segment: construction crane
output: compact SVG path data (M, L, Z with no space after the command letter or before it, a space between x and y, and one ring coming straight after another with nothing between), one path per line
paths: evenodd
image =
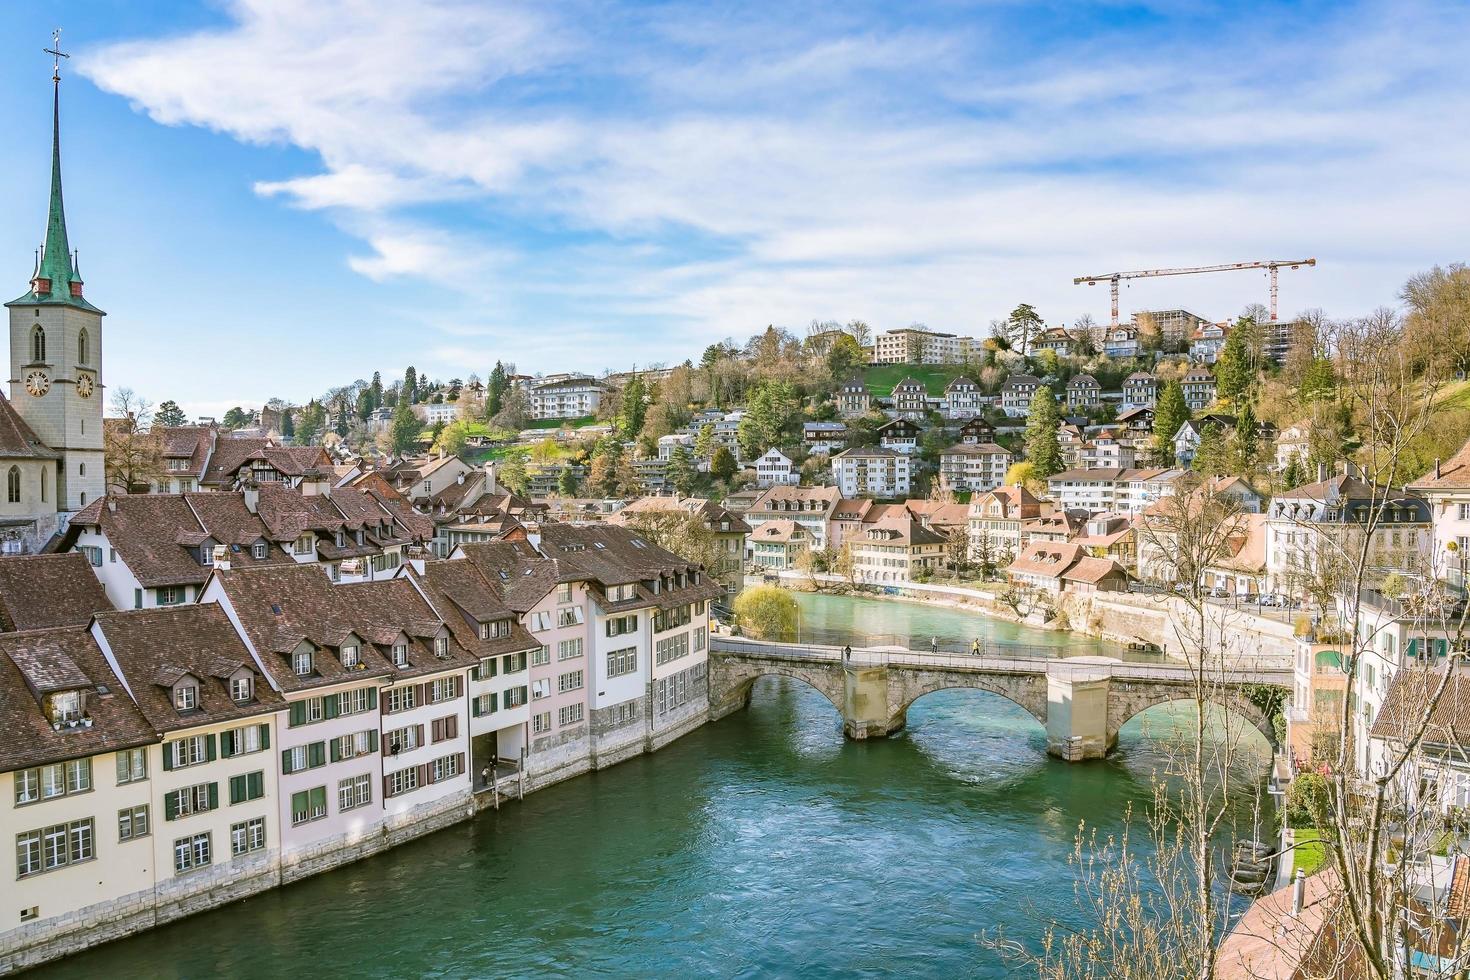
M1111 325L1115 327L1119 325L1119 281L1126 279L1259 269L1269 270L1270 286L1270 322L1277 322L1278 270L1282 268L1296 269L1302 266L1316 266L1315 257L1298 260L1272 260L1245 262L1198 267L1172 268L1122 272L1074 278L1074 284L1095 285L1100 282L1109 282L1111 287Z

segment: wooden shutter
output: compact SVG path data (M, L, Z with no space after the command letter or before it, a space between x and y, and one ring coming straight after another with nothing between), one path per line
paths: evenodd
M323 699L324 703L324 718L331 719L338 717L340 710L340 694L328 696Z
M163 749L163 767L165 771L169 771L173 769L174 753L175 742L164 742L162 747Z
M466 766L466 753L457 753L457 771L462 775L469 775Z
M243 775L229 777L229 798L232 805L242 802L247 798L248 791L247 784L247 778Z
M386 799L392 798L390 777L386 774L383 778L383 798Z
M313 810L319 807L324 810L326 809L326 787L318 787L310 790L309 802Z
M248 775L247 780L247 799L257 799L264 796L264 775L263 771L258 771Z
M164 811L166 820L171 821L176 819L178 810L178 791L172 791L164 795Z
M457 737L458 731L457 727L458 715L451 715L446 720L446 738L452 739Z
M282 774L290 774L294 771L292 768L291 758L292 754L291 750L287 749L282 751Z
M234 730L228 730L220 734L220 739L219 746L221 758L229 758L233 755L234 735Z
M421 747L425 744L424 734L425 732L423 724L419 724L415 726L416 732L416 744Z
M378 708L378 693L376 688L368 688L368 708L371 710Z
M375 730L371 730L368 732L369 740L369 745L370 751L375 752L379 750L379 732Z
M339 743L339 739L333 738L329 744L329 749L330 761L333 763L340 761L341 757Z
M306 720L306 706L304 701L296 701L289 704L289 716L288 723L290 727L296 727L305 724Z
M430 785L434 782L432 765L428 764L423 764L418 767L419 771L419 785Z
M205 737L206 751L206 761L214 761L216 758L216 734L210 734Z
M258 726L259 730L260 745L262 749L269 749L270 745L270 724L262 724Z
M294 814L304 812L309 808L309 798L307 792L303 791L301 792L293 793L291 799L291 807L294 820Z
M325 743L320 741L311 744L308 748L308 760L307 764L308 768L314 768L325 764L326 756Z
M219 804L218 791L218 784L213 782L208 785L207 797L209 809L212 810L217 809Z

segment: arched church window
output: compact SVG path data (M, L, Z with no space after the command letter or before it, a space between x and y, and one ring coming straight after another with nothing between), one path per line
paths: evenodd
M21 474L18 466L12 465L9 469L7 477L7 500L11 503L19 503L21 500Z
M44 329L38 324L33 328L32 337L32 363L39 363L45 362L46 358L46 337Z
M80 331L78 338L78 357L79 363L84 364L90 363L90 354L89 333L85 328Z

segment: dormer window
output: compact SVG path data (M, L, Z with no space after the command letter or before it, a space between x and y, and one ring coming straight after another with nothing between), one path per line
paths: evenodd
M81 693L77 691L66 691L53 694L50 698L50 716L52 724L63 724L79 720L81 716Z
M359 529L356 533L356 543L360 546L365 544L365 530Z
M343 666L347 668L356 668L361 662L360 651L360 647L354 644L341 647L340 652L340 659Z
M403 668L408 666L408 647L406 643L395 643L392 648L392 653L393 663L398 667Z
M200 561L203 566L213 566L214 562L214 550L212 545L206 543L200 547Z
M490 638L491 628L491 623L479 623L479 637L482 641Z
M268 545L264 542L257 542L252 547L251 552L253 559L262 560L266 558L268 554Z
M449 642L447 636L440 636L435 638L434 645L434 650L435 656L441 659L447 658L449 651Z
M196 684L182 683L174 688L174 704L176 709L180 711L194 710L198 705L198 689Z
M294 542L293 549L295 554L300 555L307 555L312 553L314 549L314 535L310 534L303 534Z
M232 679L230 683L230 694L232 701L238 704L247 704L253 699L253 678L249 675L241 675Z
M337 547L344 547L346 543L346 539L345 532L341 530L337 530L335 542Z
M302 649L293 654L292 665L294 673L298 676L309 676L314 670L314 656L312 651L308 649Z

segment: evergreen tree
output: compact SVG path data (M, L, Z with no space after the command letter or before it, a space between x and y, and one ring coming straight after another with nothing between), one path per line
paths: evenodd
M155 426L171 427L182 426L188 423L185 414L175 401L170 399L161 403L155 413L153 420Z
M756 458L773 446L779 445L784 431L796 416L800 403L795 387L787 382L766 381L757 385L749 395L745 413L740 422L737 437L741 451L747 458Z
M1044 326L1043 320L1030 304L1021 303L1012 311L1007 321L1007 335L1012 348L1024 354L1028 353L1031 340L1040 333Z
M565 497L576 497L578 493L578 483L576 475L569 461L562 468L558 478L558 492Z
M701 459L709 460L714 450L715 425L707 421L701 428L695 439L694 446L694 457Z
M374 409L372 393L370 388L364 388L357 396L355 408L355 412L359 420L365 422L369 419Z
M507 374L502 363L498 360L490 374L486 389L486 418L492 418L501 412L504 393L508 383Z
M648 406L648 391L640 375L634 374L624 388L618 418L618 427L624 439L636 439L642 430Z
M422 425L412 410L408 397L399 398L389 429L389 435L392 451L398 455L405 455L414 448L422 431Z
M667 464L666 477L680 496L687 496L691 492L697 478L697 471L688 448L682 444L674 447Z
M621 446L615 439L609 438L600 443L592 459L585 485L586 490L590 495L600 497L611 497L617 494L619 476L619 467L622 461L623 451Z
M1245 400L1237 417L1236 427L1230 442L1230 455L1232 459L1232 466L1230 472L1243 476L1249 476L1255 472L1259 463L1260 442L1259 437L1259 427L1252 401Z
M250 415L238 405L226 411L221 422L222 429L233 430L245 427L250 421Z
M325 430L327 422L326 409L314 398L302 409L301 416L295 426L295 440L297 444L305 446L316 444Z
M380 372L374 371L371 382L367 389L370 402L370 410L374 410L383 406L383 388Z
M1204 426L1192 463L1192 470L1206 476L1218 476L1225 475L1230 471L1226 441L1219 425L1211 423Z
M1215 368L1218 399L1236 404L1246 393L1252 380L1250 357L1246 345L1246 332L1237 326L1227 336L1218 356Z
M832 381L839 385L844 383L865 365L866 359L861 346L850 334L844 333L836 339L826 354L826 365Z
M517 453L506 457L498 469L496 475L497 481L503 486L512 492L518 494L524 494L529 484L529 478L524 455Z
M1060 418L1054 395L1049 387L1039 386L1031 399L1025 434L1025 451L1027 459L1032 463L1035 476L1044 479L1064 469L1058 436Z
M1301 462L1300 454L1294 452L1290 457L1281 477L1281 484L1282 490L1291 490L1301 486L1304 481Z
M290 439L294 437L295 433L295 410L289 407L282 410L282 428L281 433L283 438Z
M1154 436L1154 455L1156 464L1166 466L1174 462L1174 438L1182 425L1192 417L1185 401L1182 386L1178 380L1172 380L1165 385L1155 407Z
M711 458L710 474L713 478L728 483L737 471L737 464L734 456L726 446L720 446L715 449Z
M403 387L403 400L411 404L417 402L418 388L418 379L416 370L412 365L406 369Z

